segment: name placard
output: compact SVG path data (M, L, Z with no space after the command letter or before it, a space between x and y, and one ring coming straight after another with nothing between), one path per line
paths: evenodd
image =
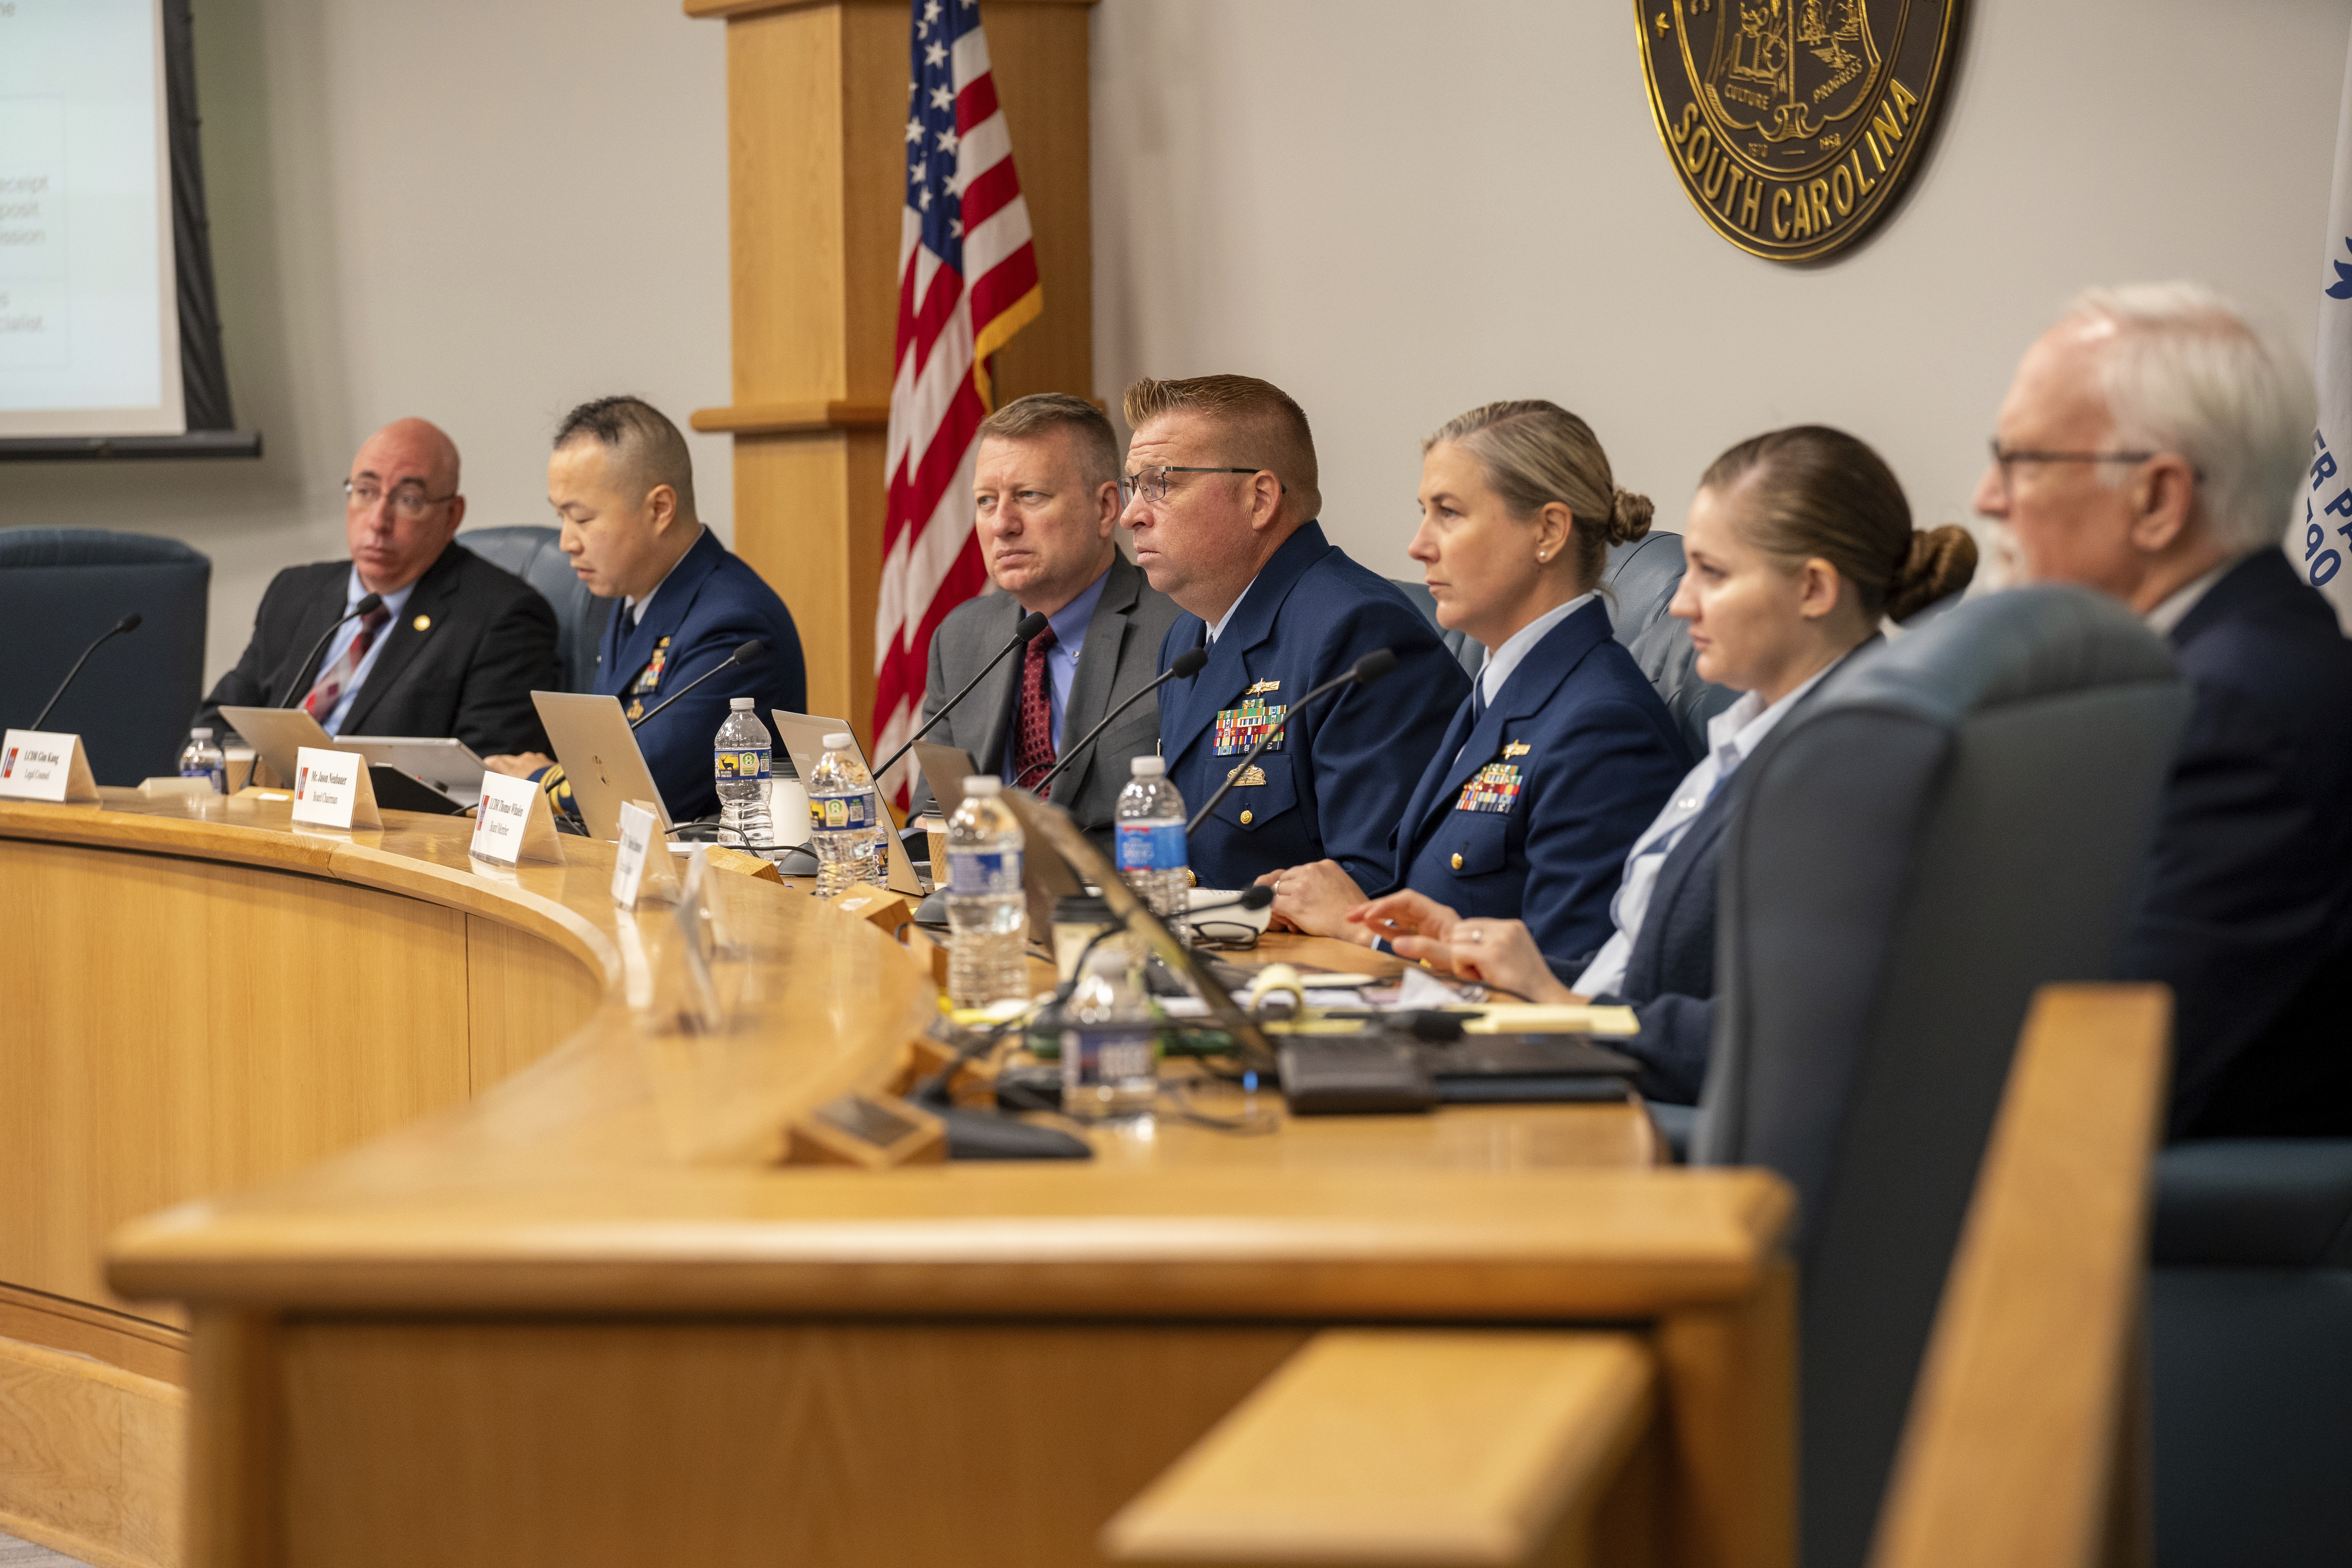
M546 795L533 781L485 772L469 855L496 865L512 866L525 860L560 863L562 858Z
M297 824L341 828L383 826L364 755L307 746L299 749L291 818Z
M657 813L650 802L624 802L619 812L618 847L611 891L614 901L624 909L635 910L645 904L674 902L677 892L677 879Z
M96 803L100 799L79 734L10 729L0 745L0 797L58 803Z

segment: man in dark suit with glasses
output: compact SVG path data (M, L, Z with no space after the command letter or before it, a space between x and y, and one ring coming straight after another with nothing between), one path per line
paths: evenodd
M546 599L522 580L452 542L466 512L457 448L446 435L424 419L405 418L384 426L362 445L344 484L349 559L281 570L266 591L246 653L211 691L194 721L226 731L221 706L303 706L332 735L456 737L479 755L546 745L530 692L559 686L556 618ZM380 605L325 636L371 593Z

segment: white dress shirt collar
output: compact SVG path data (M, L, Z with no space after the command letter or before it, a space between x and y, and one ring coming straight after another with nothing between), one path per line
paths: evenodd
M1531 650L1565 619L1596 596L1590 591L1539 616L1489 652L1477 678L1483 703L1491 706L1512 674Z
M1213 646L1223 633L1245 598L1250 587L1254 587L1255 580L1254 576L1250 584L1245 586L1242 593L1221 618L1207 628L1206 646Z
M2176 591L2145 615L2144 623L2159 637L2168 637L2171 633L2210 589L2237 562L2231 559L2225 562Z
M641 597L625 599L625 634L633 632L662 586L686 558L686 554L682 554L660 581ZM703 527L698 527L694 542L689 545L687 554L690 554L694 547L700 540Z

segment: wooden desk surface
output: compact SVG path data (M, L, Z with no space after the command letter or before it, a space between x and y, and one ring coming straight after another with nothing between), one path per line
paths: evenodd
M926 966L880 931L789 885L720 876L712 898L736 952L716 965L729 1023L715 1034L678 1026L679 936L667 910L626 914L610 902L611 846L566 837L560 864L501 870L468 861L467 822L387 813L383 831L294 830L283 802L110 795L100 807L0 805L0 864L37 874L41 908L16 913L2 980L37 996L41 1048L0 1042L0 1078L19 1073L70 1115L70 1136L35 1125L9 1213L72 1209L14 1283L102 1302L85 1262L107 1224L182 1199L115 1232L104 1279L121 1299L184 1304L194 1321L195 1563L385 1560L450 1544L403 1536L457 1485L482 1487L479 1562L588 1561L625 1531L539 1513L527 1537L500 1536L513 1487L603 1488L617 1497L668 1465L764 1474L784 1451L751 1446L577 1450L633 1412L744 1406L722 1429L747 1433L845 1345L873 1422L933 1386L924 1357L948 1355L963 1388L933 1437L996 1445L1017 1407L1044 1456L1117 1455L1033 1554L1008 1523L996 1561L1082 1560L1088 1531L1319 1325L1339 1321L1648 1322L1675 1415L1668 1445L1694 1562L1784 1563L1790 1326L1789 1192L1766 1172L1661 1169L1638 1106L1458 1107L1423 1117L1287 1119L1269 1136L1236 1136L1169 1117L1093 1131L1094 1161L852 1170L777 1163L784 1121L842 1093L887 1086L939 1005ZM141 1019L199 983L233 1014L182 1034L90 1026L83 1003ZM514 1473L407 1441L410 1419L499 1429ZM338 1089L331 1069L341 1051L371 1053L390 1083L413 1061L453 1061L431 1085ZM253 1154L256 1129L178 1097L226 1071L239 1096L275 1105ZM1342 945L1273 937L1259 954L1353 968L1381 961ZM1024 1381L1038 1358L1098 1367L1106 1381L1075 1394ZM95 1058L104 1093L58 1096L58 1063ZM142 1157L146 1127L160 1145L215 1140L207 1159ZM753 1511L734 1519L750 1562L773 1532ZM1139 1423L1130 1379L1156 1365L1153 1419ZM362 1431L337 1412L413 1410ZM909 1514L923 1531L977 1503Z

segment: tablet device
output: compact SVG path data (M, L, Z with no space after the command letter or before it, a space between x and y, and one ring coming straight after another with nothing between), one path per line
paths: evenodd
M652 803L666 831L674 826L616 696L535 691L530 694L590 835L597 838L617 843L621 805L635 799Z
M478 800L485 764L463 742L450 738L348 736L332 742L337 748L363 754L371 764L393 767L469 805Z
M246 740L285 788L297 777L297 757L299 748L347 749L328 734L310 713L302 708L268 708L225 706L220 710L224 718Z
M824 736L833 733L849 733L861 764L871 773L871 763L855 739L854 730L845 720L772 710L776 743L785 750L796 776L805 785L824 749ZM888 890L919 900L925 895L924 889L899 838L898 829L886 805L883 824Z

